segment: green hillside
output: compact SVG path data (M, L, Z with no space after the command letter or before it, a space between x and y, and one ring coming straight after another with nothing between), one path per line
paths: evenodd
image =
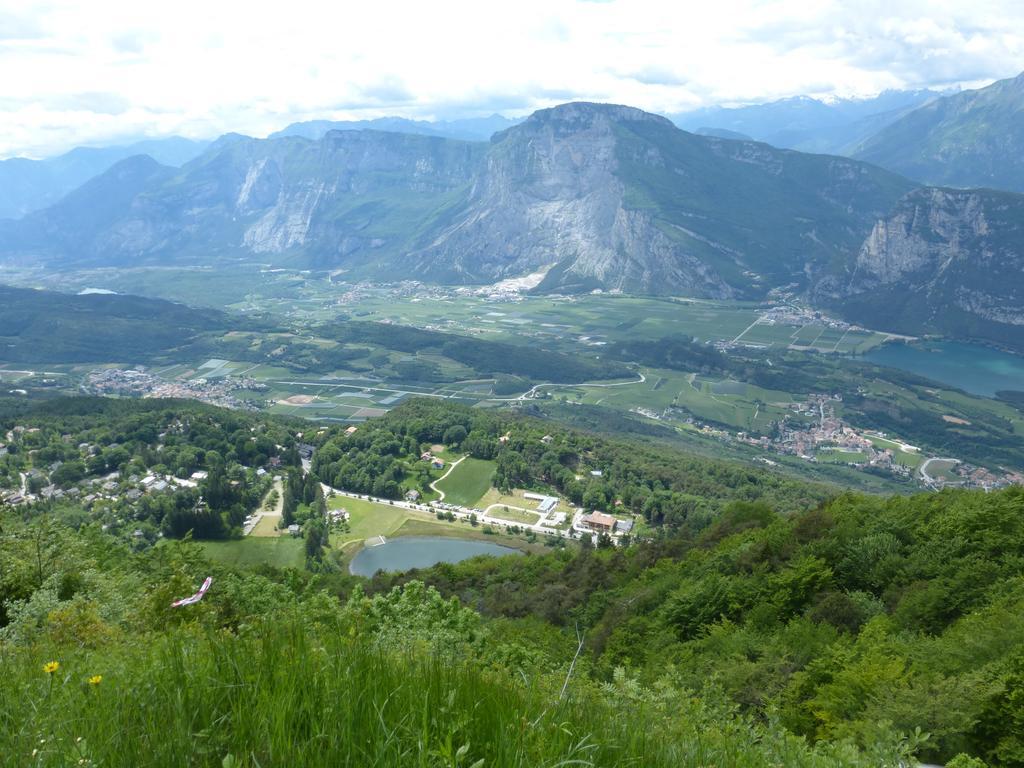
M199 310L166 301L132 296L92 294L78 296L0 286L0 360L15 363L143 362L170 354L208 332L226 329L228 321L224 314L213 310Z
M987 87L939 98L916 109L863 142L854 152L854 156L925 183L963 187L986 187L1024 192L1024 124L1020 118L1024 107L1024 73L1014 78L999 81Z
M564 429L538 420L415 400L349 434L337 426L301 435L317 444L312 473L303 478L294 449L300 424L175 401L119 401L76 398L34 407L5 403L0 428L12 436L0 461L0 497L9 501L25 475L34 501L0 505L0 751L13 765L390 766L779 766L893 768L917 759L967 768L1014 768L1024 761L1024 730L1018 706L1024 675L1024 490L956 491L889 498L840 494L744 466ZM550 490L574 504L644 517L640 532L616 547L608 537L570 541L550 550L539 543L525 556L477 559L368 580L348 574L341 542L360 543L374 514L397 507L367 503L352 524L327 521L327 506L318 480L340 486L393 476L417 462L403 452L443 440L479 457L497 489ZM240 519L263 499L303 527L302 540L239 537ZM231 542L192 542L210 521L201 508L218 517ZM170 603L193 592L207 575L214 583L204 600L182 609ZM148 486L143 475L199 479L198 486ZM440 527L458 537L458 525L424 518L409 533ZM42 495L45 482L64 495Z

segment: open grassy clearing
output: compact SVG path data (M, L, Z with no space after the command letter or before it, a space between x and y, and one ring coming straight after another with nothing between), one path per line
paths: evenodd
M525 498L525 493L542 493L534 491L527 491L523 489L513 489L511 493L503 494L497 488L492 488L479 499L477 506L482 509L495 504L499 504L519 507L531 510L537 508L538 500ZM571 512L571 507L569 503L559 497L557 493L551 491L550 495L560 499L554 510L561 512Z
M265 513L249 535L256 537L273 537L282 535L282 531L278 530L278 526L282 518L281 514L275 513Z
M210 559L233 567L253 567L265 564L281 568L302 568L306 562L303 539L289 536L256 537L250 536L243 539L226 541L202 541L198 543Z
M445 502L464 506L474 506L489 489L496 470L496 462L488 461L467 457L460 462L444 479L437 482L436 487L445 493Z
M391 536L409 518L415 516L423 516L401 507L342 496L334 496L327 499L329 509L346 509L350 514L350 531L345 533L335 533L331 535L332 546L343 547L378 536Z
M902 465L915 469L920 466L924 459L919 452L909 451L902 450L902 444L898 442L884 438L869 435L868 438L877 448L892 450L894 457L894 461Z
M533 512L525 512L511 507L503 506L499 506L492 509L487 513L491 517L498 518L514 523L519 523L531 525L537 524L540 520L540 514Z
M868 458L867 455L861 452L821 449L816 454L816 459L820 462L837 463L841 464L846 463L859 463L866 462Z

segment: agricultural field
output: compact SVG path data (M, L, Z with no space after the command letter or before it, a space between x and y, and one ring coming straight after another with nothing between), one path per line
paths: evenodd
M793 399L789 393L765 389L742 382L700 378L695 374L663 369L644 369L640 370L646 380L616 386L598 385L583 385L553 390L553 397L569 401L629 410L644 409L639 412L673 421L683 421L689 413L695 418L727 425L741 431L761 431L786 414L788 405Z
M842 464L858 464L868 461L868 456L862 452L839 450L831 450L824 448L817 451L816 455L816 459L820 462Z
M466 457L459 462L445 478L436 482L435 487L439 490L444 492L444 498L446 502L462 506L473 507L491 487L491 482L494 476L496 467L495 462Z
M841 330L818 323L799 325L759 322L745 330L734 339L735 343L748 346L771 349L783 349L788 348L826 353L853 354L862 353L882 343L888 338L888 334L856 330Z

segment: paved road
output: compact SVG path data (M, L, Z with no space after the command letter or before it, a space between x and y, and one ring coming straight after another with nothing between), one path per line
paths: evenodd
M535 385L529 390L521 395L511 398L487 398L487 402L519 402L534 398L539 390L543 388L552 388L550 389L583 387L592 388L608 388L626 386L645 383L646 379L645 375L639 371L637 380L632 380L623 382L607 383L589 383L568 384L544 383Z
M962 463L958 459L946 457L932 457L925 460L920 467L919 470L923 481L930 486L935 486L938 482L938 478L934 478L927 473L927 469L930 464L934 462L950 462L954 464Z

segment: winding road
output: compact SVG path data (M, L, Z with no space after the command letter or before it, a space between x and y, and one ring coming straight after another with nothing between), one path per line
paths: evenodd
M641 384L646 382L646 377L642 372L638 372L638 380L632 380L623 382L607 383L590 383L588 382L573 384L545 383L534 385L531 389L519 396L510 398L487 398L487 402L519 402L534 398L539 390L543 388L564 389L570 389L579 387L596 388L609 388Z

